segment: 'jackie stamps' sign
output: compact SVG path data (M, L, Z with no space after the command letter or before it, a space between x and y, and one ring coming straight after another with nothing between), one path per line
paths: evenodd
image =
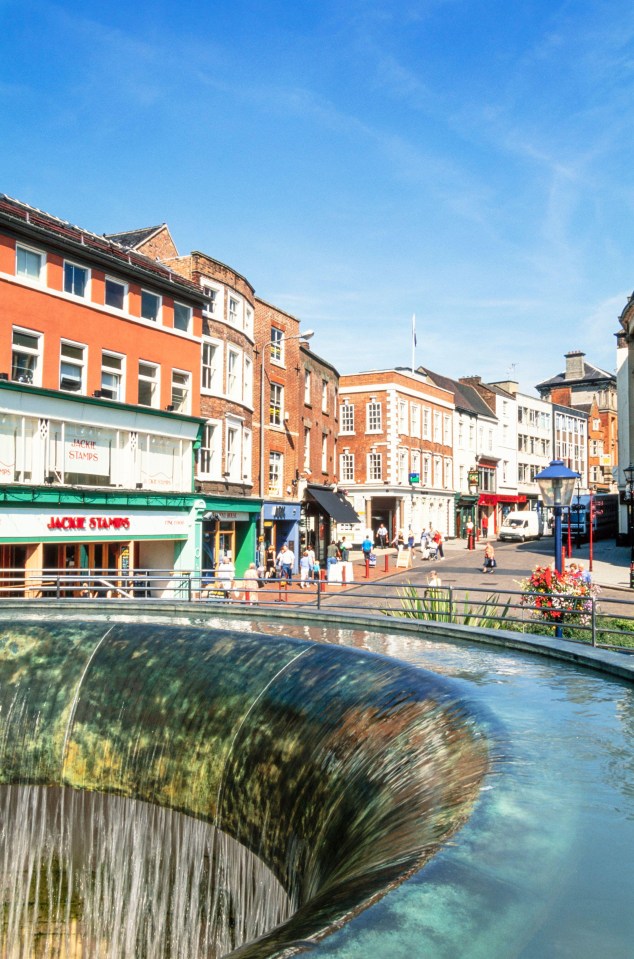
M68 436L65 446L64 467L67 472L104 476L109 474L109 467L110 447L109 443L104 444L92 439L88 439L77 436Z
M147 513L135 512L104 512L97 510L71 509L45 513L38 510L25 509L13 512L0 512L0 540L7 541L41 540L67 538L76 540L123 539L127 540L148 538L183 539L188 536L191 526L188 514L168 511Z

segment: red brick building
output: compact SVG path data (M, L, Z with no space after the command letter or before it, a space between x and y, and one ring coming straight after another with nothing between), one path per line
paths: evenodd
M366 372L341 376L340 383L339 439L339 485L346 490L361 520L350 532L358 544L368 528L374 535L381 522L386 526L392 539L402 529L406 536L409 527L418 539L422 530L431 526L450 536L454 535L453 429L454 398L452 393L427 383L421 375L403 369Z

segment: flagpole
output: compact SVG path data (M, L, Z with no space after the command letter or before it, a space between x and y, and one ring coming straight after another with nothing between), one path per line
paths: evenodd
M415 365L415 358L416 336L416 318L414 313L412 316L412 362L411 369L414 373Z

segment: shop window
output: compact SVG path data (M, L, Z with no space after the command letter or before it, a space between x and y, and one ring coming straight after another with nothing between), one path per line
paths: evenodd
M138 371L138 404L149 407L157 407L159 403L159 369L158 365L142 361L140 361Z
M105 305L121 311L125 310L127 293L127 285L119 281L112 278L106 277L105 284Z
M16 382L31 384L40 384L40 373L42 342L42 334L14 328L12 336L12 354L11 379Z
M62 341L60 348L60 389L69 392L84 392L86 346Z
M188 413L190 406L190 373L173 370L172 373L171 404L175 412Z
M184 332L190 332L192 323L192 307L176 302L174 304L174 328Z
M159 322L161 304L161 297L146 290L142 290L141 295L141 317L152 322Z
M123 357L119 355L103 351L102 356L101 383L101 393L103 397L113 400L119 401L123 400Z
M22 277L39 282L43 279L43 273L45 261L45 257L43 253L20 245L16 246L16 275Z
M71 262L66 261L64 264L64 292L80 298L85 298L87 293L89 270Z

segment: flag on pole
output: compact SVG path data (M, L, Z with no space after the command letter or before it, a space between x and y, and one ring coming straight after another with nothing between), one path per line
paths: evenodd
M415 314L413 314L412 319L412 340L414 348L417 344L416 329L416 319Z

